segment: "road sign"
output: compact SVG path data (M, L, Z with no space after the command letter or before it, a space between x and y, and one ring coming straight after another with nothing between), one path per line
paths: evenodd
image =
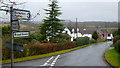
M15 43L13 44L14 48L14 51L18 51L23 52L24 50L23 44L19 43ZM9 49L11 49L11 45L9 44L12 44L8 41L5 41L5 47Z
M12 30L14 31L18 31L20 27L19 22L20 21L13 21L12 24Z
M21 20L30 20L31 14L30 16L30 11L28 10L17 9L13 9L13 18L11 19L16 20L16 19Z
M16 38L25 37L29 37L30 33L29 31L17 31L19 32L14 32L14 37Z

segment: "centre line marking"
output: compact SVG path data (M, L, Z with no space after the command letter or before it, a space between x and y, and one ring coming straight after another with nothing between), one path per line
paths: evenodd
M51 64L50 66L54 66L57 60L60 56L61 55L57 55L57 56Z
M47 66L50 61L55 57L53 56L51 57L42 65L39 66Z
M48 59L47 63L51 61L54 57L53 56L49 59Z

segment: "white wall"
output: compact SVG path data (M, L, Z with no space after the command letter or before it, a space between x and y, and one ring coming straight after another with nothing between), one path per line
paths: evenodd
M92 34L86 34L82 35L81 33L74 33L74 29L73 28L71 33L70 30L66 27L62 33L66 33L67 30L67 34L71 36L71 40L72 42L74 38L75 40L77 35L77 37L85 37L86 36L90 38L91 40L92 38ZM79 31L79 29L76 30Z

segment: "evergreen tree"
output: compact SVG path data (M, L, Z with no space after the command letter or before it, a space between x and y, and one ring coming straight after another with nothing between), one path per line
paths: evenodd
M62 28L63 24L59 22L63 20L61 20L57 17L62 14L61 13L59 9L61 7L58 7L57 2L58 4L57 0L52 0L50 4L48 4L49 8L44 10L48 13L45 14L49 15L44 19L43 20L44 23L42 25L40 29L41 29L41 33L43 36L43 38L46 42L48 38L49 40L50 41L56 37L60 35L59 34L63 31L63 26Z
M95 30L92 35L92 38L96 40L99 38L98 34Z

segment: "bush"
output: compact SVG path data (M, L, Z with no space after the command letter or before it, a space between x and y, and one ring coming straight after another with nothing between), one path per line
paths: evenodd
M29 38L14 38L14 42L19 43L26 44L24 43L30 42L32 41L26 40Z
M92 38L96 40L99 38L98 34L95 30L92 35Z
M90 41L90 45L92 43L96 43L97 41L95 39L91 39Z
M71 37L69 35L63 34L61 34L56 37L50 40L50 42L55 43L59 43L66 42L70 41Z
M2 28L2 35L5 36L6 34L10 35L10 26L5 26L3 27Z
M120 41L120 36L115 36L113 39L113 44L115 44L119 39Z
M118 40L114 45L116 52L117 50L120 54L120 40Z
M34 33L36 34L31 34L28 40L31 42L32 41L36 41L41 42L42 40L42 35L39 33Z
M40 52L38 53L43 54L53 52L62 50L69 49L75 47L76 47L76 42L68 42L64 43L46 43L36 44L33 46L41 48L39 50Z
M53 52L63 50L72 48L76 47L76 42L66 42L64 43L38 43L40 44L36 43L38 44L29 43L25 44L24 47L24 51L22 52L16 52L18 51L14 52L14 58L18 58L30 56L44 54ZM2 51L3 53L2 58L3 60L10 59L10 50L6 48L3 47Z
M11 55L9 54L11 54L9 49L3 47L2 50L2 60L10 59Z
M78 37L77 40L77 46L79 46L89 44L89 37Z
M103 39L98 39L97 42L105 42L107 40Z
M120 35L120 26L116 32L115 30L112 34L114 35L112 36L116 36Z

